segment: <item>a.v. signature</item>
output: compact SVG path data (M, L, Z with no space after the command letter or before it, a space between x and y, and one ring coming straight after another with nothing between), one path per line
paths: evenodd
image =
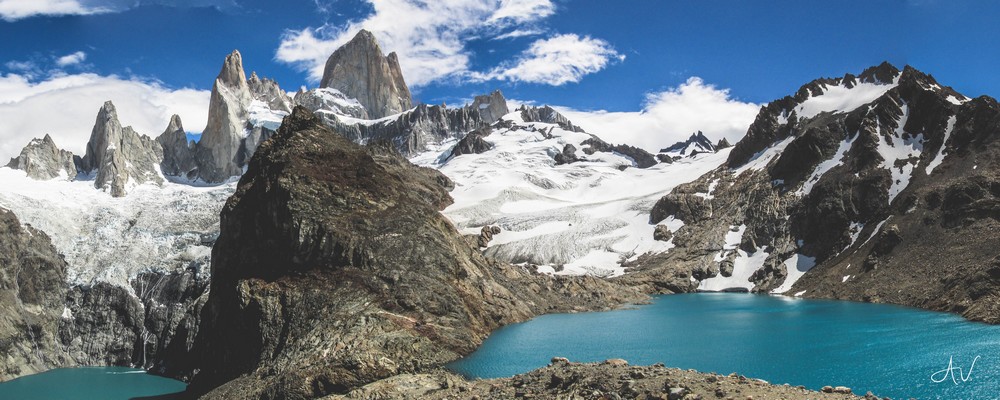
M949 358L949 362L947 368L943 369L932 374L930 378L935 383L942 383L950 377L955 385L959 385L959 380L964 383L971 378L973 369L980 356L976 356L969 367L967 374L963 374L963 368L954 365L953 356Z

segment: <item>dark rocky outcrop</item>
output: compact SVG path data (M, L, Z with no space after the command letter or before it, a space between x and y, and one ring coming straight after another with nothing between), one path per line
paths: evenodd
M547 311L603 308L638 298L635 292L594 278L565 278L534 275L518 267L496 263L483 257L438 211L450 203L450 180L436 171L413 166L385 143L364 148L333 132L308 110L298 107L285 120L277 134L261 146L222 213L222 233L213 249L211 293L204 309L195 350L201 358L189 391L195 394L208 392L205 398L310 398L346 392L374 381L402 373L431 369L472 351L494 328Z
M59 342L59 325L62 318L67 287L66 281L67 265L46 234L29 226L24 226L11 211L0 208L0 382L23 375L40 372L56 366L65 365L69 362Z
M555 154L553 158L557 165L566 164L584 160L576 155L577 148L571 144L566 144L563 148L561 152Z
M498 226L484 226L481 230L480 234L477 238L478 247L483 248L487 247L492 240L494 236L498 234L503 230Z
M473 131L469 133L458 142L452 150L450 157L456 157L465 154L480 154L493 148L493 145L484 139L486 137L492 134L493 128L488 126Z
M705 153L715 153L720 149L710 141L700 130L690 136L687 140L678 142L666 148L661 149L659 153L670 153L671 155L690 156ZM719 143L721 145L725 139L721 139ZM728 148L729 146L728 142L724 142Z
M175 114L172 116L168 126L162 134L155 139L163 149L163 159L160 165L161 171L164 175L177 176L181 176L193 178L197 170L197 166L195 158L195 143L189 141L179 116Z
M351 41L339 48L328 58L320 84L320 88L335 88L350 98L357 99L364 107L370 117L376 119L399 113L412 108L412 98L402 75L397 56L394 52L385 57L373 33L361 29Z
M547 105L540 107L529 107L525 105L518 109L524 122L538 122L556 124L566 130L576 132L584 132L584 130L578 126L572 124L570 120Z
M335 115L324 113L319 114L327 125L336 132L358 143L368 143L385 142L390 143L401 153L408 156L427 150L429 145L438 144L448 139L460 138L470 132L490 126L494 121L485 120L479 108L469 106L458 108L448 108L443 105L430 106L425 104L421 104L408 111L403 113L394 118L373 123L359 123L352 121L345 121Z
M117 112L111 101L106 101L97 116L86 151L79 168L82 172L95 175L95 188L109 191L114 197L125 196L128 187L149 182L162 184L164 178L159 171L159 165L162 161L163 151L159 143L145 135L141 135L129 127L122 127L118 119Z
M11 159L6 167L25 171L28 177L38 180L49 180L62 177L68 180L74 180L77 174L77 169L74 155L68 151L62 150L57 147L50 135L46 134L42 139L33 139L20 153L17 157Z
M668 368L661 364L649 366L630 366L626 360L613 359L598 363L575 363L561 357L555 357L548 366L509 378L467 381L456 375L446 372L402 375L376 382L342 396L331 396L330 400L347 399L507 399L516 398L561 399L565 398L690 400L695 399L854 399L877 400L881 399L871 394L856 396L846 387L830 387L829 391L815 391L796 386L770 384L765 381L735 374L723 375Z
M581 144L588 147L583 148L584 153L590 155L596 152L615 152L632 159L637 168L648 168L657 164L657 158L648 152L640 148L624 144L612 145L600 139L595 136L582 142Z

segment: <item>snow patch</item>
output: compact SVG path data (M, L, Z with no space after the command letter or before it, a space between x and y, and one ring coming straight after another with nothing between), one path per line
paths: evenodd
M791 289L792 285L804 275L808 271L816 265L815 257L810 257L799 254L795 254L783 262L787 272L787 276L782 284L771 292L777 294L784 293Z
M953 115L949 118L946 129L945 129L943 141L937 154L934 158L927 166L925 170L927 175L929 175L944 161L946 146L956 123L957 117Z
M799 118L811 118L823 112L842 112L851 111L880 97L898 84L898 79L891 84L857 83L852 89L842 85L822 85L824 94L810 97L794 109Z

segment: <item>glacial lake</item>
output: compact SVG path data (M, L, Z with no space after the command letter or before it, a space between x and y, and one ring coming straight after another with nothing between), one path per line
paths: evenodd
M124 400L178 393L185 390L186 384L180 381L148 374L146 371L122 367L82 367L80 368L62 368L31 375L0 383L0 400Z
M652 304L620 311L547 315L497 330L476 352L449 365L451 369L471 378L508 377L547 365L553 356L565 357L575 362L596 362L611 358L622 358L637 366L661 362L670 367L728 374L733 372L779 384L803 385L816 391L825 385L846 386L863 395L867 391L897 399L1000 399L1000 327L966 321L961 316L889 305L787 298L774 296L725 293L698 293L655 297Z

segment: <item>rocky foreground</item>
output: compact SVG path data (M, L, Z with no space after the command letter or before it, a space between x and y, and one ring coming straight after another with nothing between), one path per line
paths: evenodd
M869 393L860 397L851 393L850 387L826 387L820 392L808 390L800 386L777 385L735 374L723 375L668 368L661 364L649 366L629 366L625 360L614 359L599 363L575 363L556 357L549 366L509 378L469 381L445 371L422 374L401 375L371 384L347 394L326 397L327 400L358 399L507 399L514 398L533 399L659 399L669 400L718 399L859 399L874 400L880 398Z

